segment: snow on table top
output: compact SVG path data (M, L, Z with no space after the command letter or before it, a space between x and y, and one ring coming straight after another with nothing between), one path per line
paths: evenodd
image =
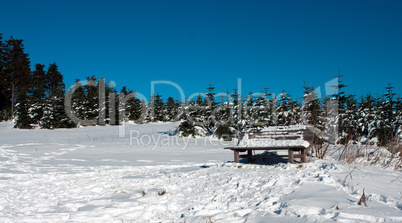
M259 131L264 132L270 132L287 131L305 130L307 129L312 127L311 126L303 125L292 125L290 126L274 126L266 127L259 129ZM244 132L247 132L253 131L256 129L249 129Z
M239 141L238 147L279 147L300 146L307 147L311 144L309 142L303 139L303 131L309 127L305 125L295 125L293 126L279 126L267 127L257 130L253 129L249 129L245 131L244 137ZM288 137L292 137L293 136L300 137L296 139L285 139Z
M300 146L307 147L311 144L310 143L302 139L288 140L279 140L267 138L255 138L249 139L249 136L246 134L240 142L239 141L238 147L279 147Z

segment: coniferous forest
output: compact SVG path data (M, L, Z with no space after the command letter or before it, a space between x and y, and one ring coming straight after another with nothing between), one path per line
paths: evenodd
M4 41L0 33L0 121L13 119L16 128L28 129L35 128L53 129L58 128L74 128L81 125L112 125L131 120L137 122L161 122L180 121L177 134L181 136L208 136L212 135L225 140L236 138L242 129L272 126L285 126L299 124L313 125L319 129L323 129L336 122L338 134L336 143L352 143L375 144L384 146L393 141L399 141L402 136L402 98L394 93L392 83L384 88L384 94L378 95L369 94L355 95L346 94L347 84L342 82L342 76L338 76L335 94L324 98L319 98L312 86L304 85L299 88L304 94L303 98L293 98L284 90L278 95L269 94L268 89L258 92L251 92L246 95L240 95L237 88L218 95L213 85L207 86L205 95L200 95L184 103L171 97L164 98L158 94L150 96L149 103L136 97L135 91L131 90L125 86L118 91L106 83L104 100L100 100L99 89L101 85L101 80L92 75L84 80L75 80L75 90L69 103L75 116L81 121L77 123L72 121L65 112L65 98L66 92L63 76L60 72L56 63L47 65L39 64L31 65L29 56L24 49L23 40L11 38ZM337 112L334 117L328 109L333 101L337 102ZM121 111L122 103L126 109ZM91 84L80 84L84 81ZM90 123L85 120L95 120ZM103 121L100 117L107 117ZM101 107L99 103L104 103Z

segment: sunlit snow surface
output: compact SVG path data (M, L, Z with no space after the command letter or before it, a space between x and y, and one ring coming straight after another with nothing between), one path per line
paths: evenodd
M0 222L209 222L304 222L402 222L402 172L374 167L347 165L331 160L314 160L302 165L281 163L276 160L260 160L258 164L233 163L233 152L222 148L236 144L205 138L178 138L172 134L178 123L137 125L131 124L126 126L125 133L126 137L119 138L119 127L113 126L50 130L25 130L13 129L11 123L0 123ZM368 207L356 205L364 189L369 196Z

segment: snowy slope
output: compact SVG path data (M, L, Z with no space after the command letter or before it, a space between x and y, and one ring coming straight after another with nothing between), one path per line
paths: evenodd
M0 222L209 222L301 222L402 222L402 172L381 169L377 167L349 166L330 160L316 160L303 165L282 163L267 165L234 164L232 152L221 148L236 144L208 138L178 138L171 134L177 124L173 123L163 124L127 125L125 138L119 137L119 128L115 126L93 127L74 129L42 130L25 130L13 129L11 123L0 123ZM364 188L369 196L368 207L356 205Z

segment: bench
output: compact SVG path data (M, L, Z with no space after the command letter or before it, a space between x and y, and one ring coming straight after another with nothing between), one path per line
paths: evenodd
M241 132L238 143L236 147L228 147L224 148L234 151L234 162L238 163L241 158L248 158L248 163L252 163L252 159L256 157L264 158L277 157L287 157L290 163L294 163L296 158L300 159L301 164L302 163L306 162L307 155L307 151L310 146L314 136L314 128L302 125L297 125L293 126L269 127L259 129L250 129ZM288 155L253 155L253 150L262 151L287 150ZM244 152L248 154L239 154Z

